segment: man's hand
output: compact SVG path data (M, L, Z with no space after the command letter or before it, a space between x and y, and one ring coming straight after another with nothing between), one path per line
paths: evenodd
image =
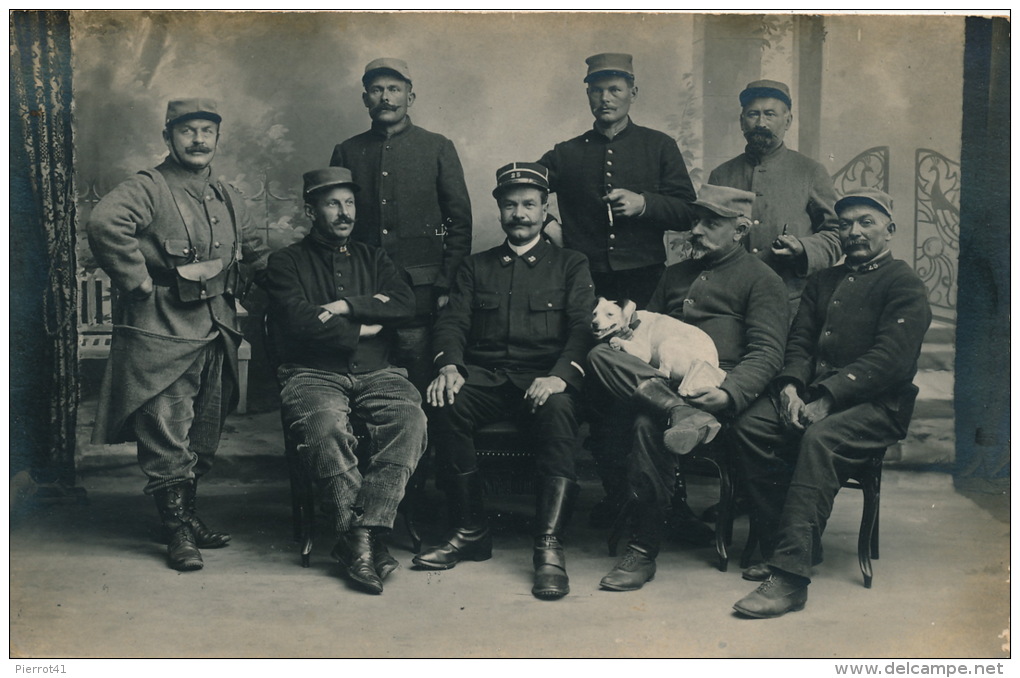
M378 300L382 302L382 303L386 303L390 301L390 297L386 295L381 293L373 294L373 298Z
M368 337L372 337L378 334L382 329L382 325L378 324L364 324L360 326L359 337L365 338Z
M635 217L644 211L646 204L645 197L641 194L625 189L618 188L609 191L603 199L606 202L610 204L613 214L617 216Z
M788 235L780 235L772 244L772 252L775 256L784 257L796 257L801 255L805 250L804 246L796 236Z
M786 428L795 428L803 431L804 426L801 422L801 412L806 405L799 395L795 384L788 384L781 390L779 395L780 403L779 413L783 423Z
M346 300L341 299L321 306L324 309L334 315L341 316L348 316L351 314L351 310L350 306Z
M440 369L439 374L428 386L426 390L426 401L434 407L442 407L446 404L453 404L456 395L461 389L466 381L455 365L446 365Z
M441 294L436 297L435 306L435 310L438 311L442 309L449 303L450 295L448 294Z
M566 390L566 383L561 377L554 376L536 378L529 387L524 396L525 400L530 402L530 410L533 413L546 402L552 394L561 393Z
M147 277L140 285L130 292L130 296L135 300L141 301L149 298L152 294L154 290L152 279Z
M804 428L820 421L829 415L833 406L833 401L832 396L827 393L820 398L811 402L804 406L800 413L800 422Z
M720 412L730 406L731 398L727 392L717 387L707 387L684 398L687 403L702 410L712 413Z

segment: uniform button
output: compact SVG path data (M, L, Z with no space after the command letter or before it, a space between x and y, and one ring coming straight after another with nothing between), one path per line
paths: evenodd
M215 224L219 223L219 219L216 217L214 216L210 218L210 221L214 224Z
M390 145L386 145L388 146L385 146L385 150L391 150L392 147Z
M833 304L837 306L841 303L839 299L833 301Z
M607 172L605 173L607 177L611 177L612 176L612 172Z
M387 204L387 200L386 199L382 199L381 202L381 204L385 205Z
M759 220L754 220L753 223L753 225L759 225Z
M613 189L613 185L611 183L607 183L606 186L607 190L611 190Z
M829 336L832 334L831 330L827 330L824 332L825 336Z
M549 302L547 303L547 307L551 308L553 303Z
M383 177L388 177L389 175L388 171L383 171L382 174Z
M336 274L338 277L342 277L342 273L341 272L337 272Z
M213 196L212 194L208 194L204 196L206 201L210 201L213 200Z
M217 241L213 243L214 248L219 248L221 247L221 243Z
M615 239L615 234L610 234L609 237L610 241L611 240Z
M613 246L609 246L608 249L609 250L613 250L614 248Z
M851 282L855 281L855 277L853 276L849 276L848 279Z
M753 248L752 251L752 253L758 253L759 251L759 249L757 248Z
M606 163L607 166L612 166L612 162L611 160L607 160Z
M688 299L684 299L683 303L688 304L689 304L693 303L693 299L687 298Z
M342 291L344 288L344 286L343 285L339 285L338 284L337 289Z
M608 148L607 153L610 154L610 155L614 153L613 149L609 149Z
M382 232L383 235L388 235L389 231L387 229L383 229Z
M702 281L706 281L707 280L707 276L703 275L699 277Z

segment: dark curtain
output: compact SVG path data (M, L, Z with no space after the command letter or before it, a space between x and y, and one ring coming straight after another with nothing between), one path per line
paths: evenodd
M67 11L13 11L10 15L10 271L11 475L28 470L37 483L73 486L75 476L74 460L78 386L75 263L75 211L72 163L70 17Z
M958 486L998 481L1008 484L1010 472L1010 163L1010 27L1008 18L967 17L964 59L964 96L961 168L962 176L960 245L955 399L957 448L955 478Z

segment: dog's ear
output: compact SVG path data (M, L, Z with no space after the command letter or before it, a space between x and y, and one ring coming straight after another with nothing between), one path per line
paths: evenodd
M632 321L637 311L636 302L628 299L623 299L620 303L623 313L624 318L628 324Z

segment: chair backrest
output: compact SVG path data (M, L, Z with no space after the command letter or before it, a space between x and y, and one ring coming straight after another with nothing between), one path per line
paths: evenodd
M83 272L78 275L79 297L79 311L78 324L79 334L111 334L113 327L113 307L116 296L109 277L100 269L89 272Z

